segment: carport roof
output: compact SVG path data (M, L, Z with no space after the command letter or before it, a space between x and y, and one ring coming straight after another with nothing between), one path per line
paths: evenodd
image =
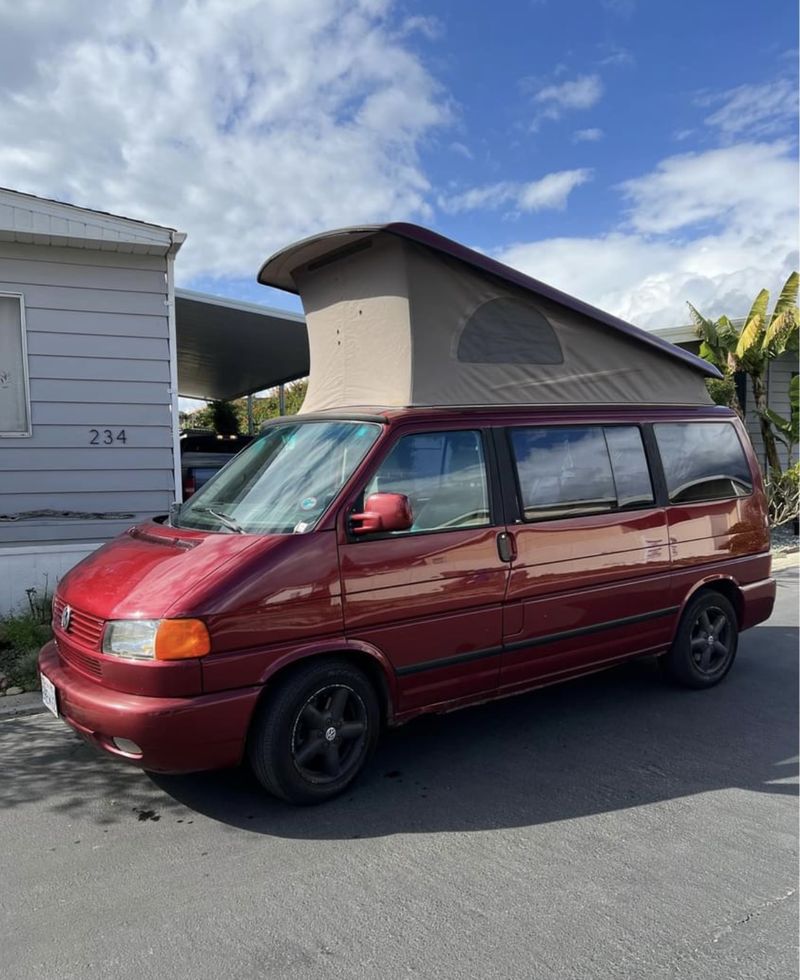
M184 289L177 288L175 292L178 369L178 387L180 396L210 399L232 399L304 377L309 374L309 350L305 320L302 315Z

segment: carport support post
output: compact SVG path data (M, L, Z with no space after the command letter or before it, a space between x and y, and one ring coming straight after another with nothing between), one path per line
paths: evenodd
M280 384L278 390L279 412L279 416L284 416L286 413L286 411L285 384Z

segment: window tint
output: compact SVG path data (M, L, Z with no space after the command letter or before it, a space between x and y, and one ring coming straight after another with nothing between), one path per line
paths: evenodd
M634 426L616 427L589 426L575 427L552 426L511 430L512 451L516 461L525 520L535 520L607 512L618 508L652 503L654 498L648 468L639 430Z
M365 490L365 497L374 492L392 492L405 494L409 498L413 517L412 532L488 525L490 520L486 476L480 433L473 431L418 433L401 438L376 473Z
M603 429L612 465L617 495L617 506L622 507L644 505L654 502L653 489L640 430L634 426L610 426Z
M460 337L457 350L457 360L467 363L532 364L559 364L563 362L563 355L553 328L544 315L528 302L514 297L494 298L484 303L474 312L465 325Z
M746 495L752 492L752 476L741 444L733 426L728 423L670 423L654 425L656 437L664 468L670 502L678 503L720 499Z

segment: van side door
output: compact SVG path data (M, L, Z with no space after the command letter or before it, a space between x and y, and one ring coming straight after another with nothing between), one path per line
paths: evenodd
M402 429L359 493L350 499L340 516L339 549L345 628L348 638L372 644L383 652L397 672L401 711L495 691L499 675L502 636L502 609L510 567L499 555L498 537L504 530L491 442L479 427L441 430ZM379 492L406 494L414 520L408 531L354 535L352 516L363 509L366 497Z
M645 434L637 424L525 424L507 429L497 445L506 484L513 483L505 498L516 554L512 566L504 623L504 655L499 689L506 691L640 652L662 650L668 644L677 611L670 600L670 556L665 510L659 503L645 448Z

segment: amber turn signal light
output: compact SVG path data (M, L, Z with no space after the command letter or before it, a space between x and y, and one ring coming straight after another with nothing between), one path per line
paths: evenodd
M172 620L162 620L158 626L155 643L155 660L175 660L202 657L210 652L211 647L209 634L206 626L201 620L191 619L176 619Z

